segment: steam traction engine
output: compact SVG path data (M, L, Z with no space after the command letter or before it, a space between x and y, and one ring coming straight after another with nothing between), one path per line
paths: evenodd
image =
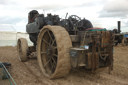
M72 67L73 68L83 67L84 69L88 69L92 71L94 71L100 68L107 67L111 70L112 70L113 66L113 34L111 31L107 31L106 29L97 28L93 28L93 27L90 21L85 19L81 19L81 18L75 15L70 16L66 19L60 19L58 15L54 15L48 14L45 18L43 14L38 14L38 12L34 10L29 13L29 18L27 26L27 33L29 34L30 38L34 45L28 47L27 40L23 38L18 39L17 45L19 57L20 61L25 61L29 58L27 57L33 53L37 53L37 58L40 68L45 76L49 77L50 79L62 77L69 73Z

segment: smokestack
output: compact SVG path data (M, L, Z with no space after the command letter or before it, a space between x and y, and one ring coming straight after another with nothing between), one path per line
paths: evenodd
M121 25L121 21L119 21L117 22L118 26L118 33L122 32L121 31L120 29Z

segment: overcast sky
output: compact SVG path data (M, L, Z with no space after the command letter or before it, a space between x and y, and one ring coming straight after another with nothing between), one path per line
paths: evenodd
M44 13L45 15L48 13L56 14L60 16L62 18L64 18L67 12L68 12L69 15L77 15L83 18L85 18L89 20L93 23L94 27L100 27L104 28L111 29L117 28L117 21L121 21L121 28L122 32L128 32L128 0L0 0L0 31L10 31L25 32L26 30L26 26L27 22L28 12L34 9L38 10L40 14L41 13Z

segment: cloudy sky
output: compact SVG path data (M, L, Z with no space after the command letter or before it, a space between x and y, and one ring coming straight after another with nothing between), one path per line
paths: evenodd
M117 28L117 21L121 21L121 28L122 32L128 32L128 0L0 0L0 31L11 31L24 32L26 31L26 27L28 14L29 11L35 9L39 11L39 13L42 13L46 15L47 13L58 14L63 19L68 11L69 16L70 15L74 14L79 16L83 18L85 18L89 20L93 23L94 27L100 27L104 28L111 29Z

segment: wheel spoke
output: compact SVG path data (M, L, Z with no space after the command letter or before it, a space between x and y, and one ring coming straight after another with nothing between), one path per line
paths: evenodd
M57 54L53 54L53 56L57 57Z
M41 52L41 54L46 54L46 52Z
M52 41L53 40L49 39L50 46L52 46Z
M54 71L56 67L56 62L55 64L53 59L52 58L53 62L51 65L52 69L52 71Z
M50 45L45 39L41 39L48 45Z
M54 42L55 44L55 39L54 39L51 45L53 46Z
M57 64L53 57L52 58L52 62L53 60L52 67L52 71L54 71L56 67L56 63Z
M56 46L52 46L54 50L58 48Z
M49 31L47 29L47 32L51 40L53 41L52 37Z
M53 63L52 66L52 71L54 71L56 67Z
M44 67L48 66L46 65L49 64L51 60L51 57L46 63L44 66Z
M56 62L52 56L52 60L53 60L55 66L56 66Z

